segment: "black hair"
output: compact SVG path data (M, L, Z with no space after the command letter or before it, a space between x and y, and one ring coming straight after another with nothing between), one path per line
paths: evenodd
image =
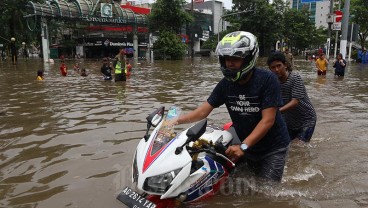
M273 52L275 53L271 53L271 54L268 58L267 63L269 66L272 62L276 61L279 61L283 63L284 64L286 64L286 58L284 54L280 52Z
M37 72L37 76L43 76L43 70L41 69L40 68Z

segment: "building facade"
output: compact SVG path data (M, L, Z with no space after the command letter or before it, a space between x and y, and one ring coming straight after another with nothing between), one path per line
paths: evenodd
M302 3L302 0L288 0L291 9L292 8L298 10L307 9L311 14L309 18L311 22L314 22L316 28L324 27L322 28L328 28L327 17L330 12L330 1L324 1L318 0L314 2Z

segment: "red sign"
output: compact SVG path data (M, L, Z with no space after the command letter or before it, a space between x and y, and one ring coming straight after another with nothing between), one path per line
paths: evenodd
M339 11L335 11L335 21L333 22L341 22L341 21L343 17L343 12Z
M203 3L205 1L203 0L194 0L194 3Z

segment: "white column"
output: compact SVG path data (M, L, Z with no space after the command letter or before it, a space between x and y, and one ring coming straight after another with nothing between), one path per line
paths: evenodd
M351 57L352 43L352 39L354 27L354 23L352 23L351 27L350 40L349 47L349 51L348 60L351 61Z
M43 18L42 17L41 24L41 36L42 42L41 40L42 45L43 57L44 62L49 62L50 56L49 44L48 37L49 36L48 33L47 20Z
M138 60L138 39L137 30L137 26L134 27L133 41L134 55L134 59L135 61Z

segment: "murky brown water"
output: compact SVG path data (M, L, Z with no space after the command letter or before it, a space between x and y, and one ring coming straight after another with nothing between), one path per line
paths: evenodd
M216 59L197 58L192 65L190 60L171 62L140 63L135 66L132 75L126 83L116 83L102 80L99 71L100 63L96 61L85 61L81 63L91 75L84 78L72 72L69 77L60 77L58 68L59 63L44 66L40 59L35 59L25 62L21 59L16 67L4 61L0 66L0 207L124 207L115 197L121 188L131 184L129 176L130 165L136 145L144 133L146 127L145 118L153 109L162 105L168 107L173 104L180 106L184 111L189 111L205 100L221 76ZM347 71L343 80L334 78L331 68L325 79L317 78L312 63L300 60L297 63L318 116L317 126L309 147L293 146L290 151L285 174L282 183L272 187L264 185L259 186L250 179L246 181L249 186L238 191L227 192L194 206L203 207L362 207L368 207L368 141L367 137L368 121L368 66L351 65ZM211 114L208 122L221 125L229 118L223 106ZM36 81L36 70L43 67L46 72L44 81ZM68 65L71 69L75 61L68 61Z

